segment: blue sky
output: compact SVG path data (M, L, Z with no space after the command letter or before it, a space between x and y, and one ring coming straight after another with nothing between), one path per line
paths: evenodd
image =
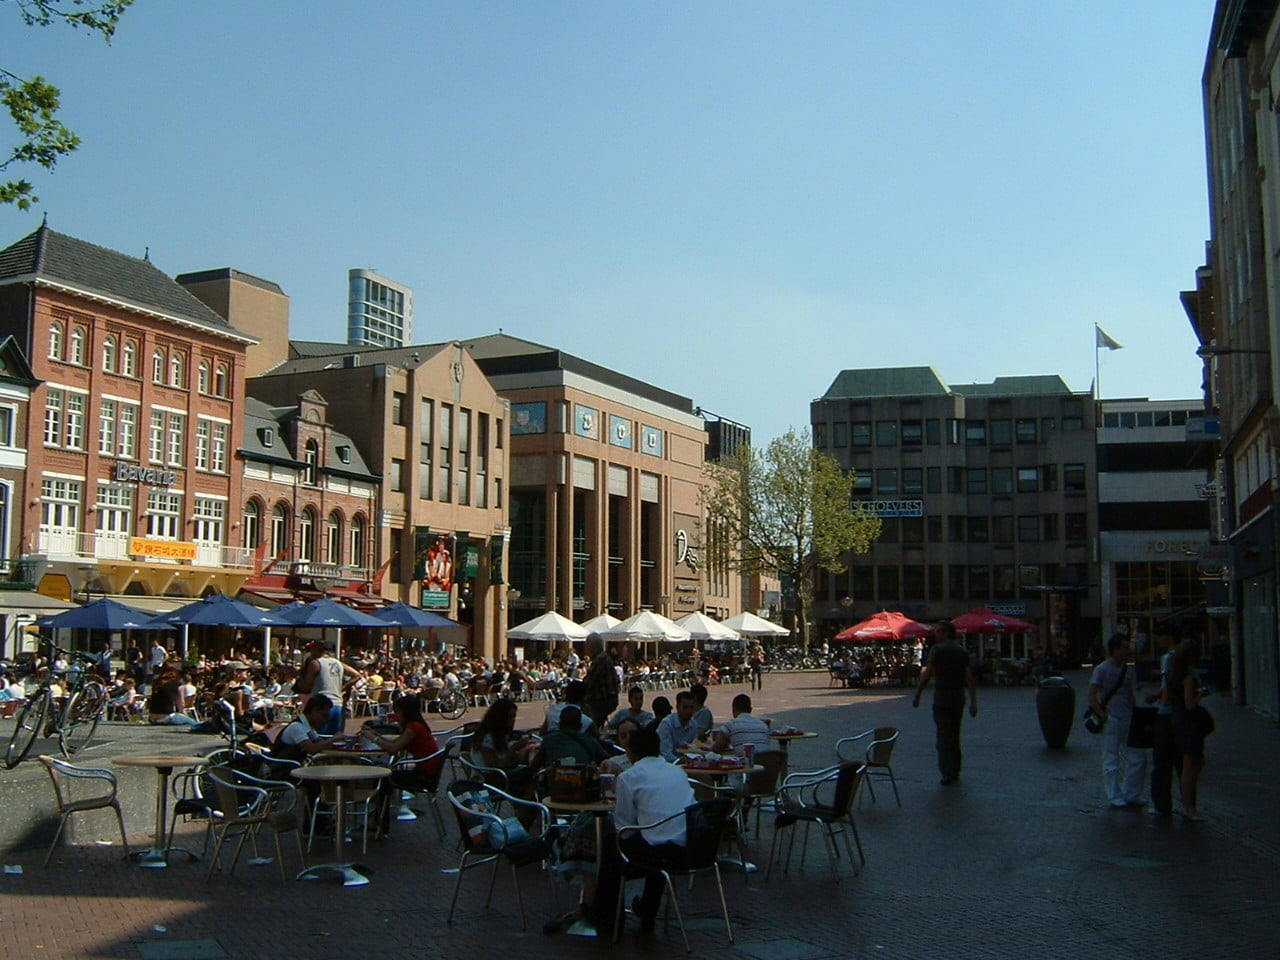
M951 383L1015 374L1059 373L1081 391L1093 380L1093 323L1099 323L1126 348L1101 357L1104 396L1197 397L1201 370L1177 292L1192 285L1208 232L1200 85L1212 0L1083 0L1070 4L958 0L816 3L378 3L138 0L111 46L65 29L23 30L9 8L3 66L19 75L40 72L63 89L63 118L85 141L52 175L30 174L54 228L153 260L169 273L230 265L277 281L291 297L293 336L343 339L347 268L370 266L415 288L415 340L431 341L504 331L559 347L688 396L708 410L751 424L759 442L808 420L808 405L844 367L932 364ZM7 243L37 226L40 215L0 207L0 237Z

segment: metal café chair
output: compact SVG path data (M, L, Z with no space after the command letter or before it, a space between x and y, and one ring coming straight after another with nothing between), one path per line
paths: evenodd
M208 769L207 777L213 788L214 809L211 823L216 838L206 877L206 882L220 866L220 854L229 833L238 830L240 835L228 872L232 876L247 838L256 845L257 834L265 826L272 830L281 881L287 881L280 838L280 833L291 832L295 835L300 860L305 867L305 856L301 835L305 819L303 794L294 784L260 779L228 767Z
M876 802L873 779L888 780L891 784L898 806L902 807L900 797L891 765L892 754L901 732L894 727L878 727L851 737L843 738L837 741L835 746L837 758L842 762L858 759L847 754L847 748L870 738L862 753L861 761L866 767L866 785L873 803Z
M853 849L849 842L849 833L853 836L862 864L866 862L853 814L853 808L865 771L865 766L855 761L849 761L818 771L794 773L786 777L778 793L784 809L775 816L775 828L766 880L771 876L783 830L792 830L783 871L788 872L795 839L795 826L805 824L805 847L808 839L808 825L820 825L830 861L833 881L838 884L841 879L838 868L839 850L836 840L838 836L843 836L850 861L854 862ZM827 784L833 786L830 803L822 803L817 792ZM805 851L802 846L802 866Z
M37 758L44 766L50 778L54 790L59 816L59 824L43 863L47 867L68 820L73 814L94 810L111 808L115 813L119 827L126 858L129 852L121 808L118 798L118 782L113 772L104 768L77 766L47 755L42 755ZM90 797L74 798L72 794L71 781L98 782L109 786L108 792Z

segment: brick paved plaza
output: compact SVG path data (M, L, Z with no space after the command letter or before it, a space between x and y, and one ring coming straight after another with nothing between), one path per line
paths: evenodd
M835 738L878 725L898 725L904 732L894 760L903 796L900 810L885 789L857 813L869 863L834 886L816 835L804 873L725 877L738 944L727 944L709 880L682 891L695 955L743 960L799 960L829 957L1133 957L1280 957L1280 911L1275 896L1280 855L1280 731L1218 697L1211 704L1220 725L1210 741L1203 804L1208 822L1192 824L1103 807L1095 745L1077 727L1068 751L1045 750L1035 723L1033 688L982 689L978 720L965 720L965 770L959 787L941 788L934 767L929 709L912 710L908 691L829 691L825 674L769 675L756 712L821 733L820 739L794 745L792 769L825 766ZM454 834L439 845L429 820L397 824L393 840L372 844L366 860L376 871L363 889L280 881L275 866L243 866L206 884L199 863L150 872L121 862L112 818L91 813L46 870L40 866L53 798L37 765L0 775L8 864L22 864L23 875L0 875L0 957L237 957L371 958L417 956L606 956L606 943L541 933L541 922L554 912L548 886L532 872L522 874L531 930L521 933L507 874L499 877L493 910L482 909L486 870L467 877L455 925L443 925L452 879L439 872L456 858ZM111 725L93 762L136 750L183 751L208 740L173 731ZM121 769L133 844L147 839L153 783L150 771ZM659 929L647 940L629 930L619 956L681 955L679 936ZM711 693L718 719L739 687L721 687ZM522 705L520 725L536 721L543 704ZM766 828L752 855L764 864L770 831ZM1082 696L1084 675L1071 679ZM17 835L14 823L33 823Z

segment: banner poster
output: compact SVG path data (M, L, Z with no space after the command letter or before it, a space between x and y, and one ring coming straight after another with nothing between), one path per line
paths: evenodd
M452 534L430 532L428 528L416 528L414 540L414 572L422 587L422 607L440 609L450 607L454 573L454 538Z
M503 577L504 537L496 536L490 539L489 550L489 580L491 585L499 585L505 582Z

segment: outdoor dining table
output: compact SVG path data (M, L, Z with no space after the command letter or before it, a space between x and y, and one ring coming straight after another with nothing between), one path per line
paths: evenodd
M305 868L298 875L296 879L317 879L321 871L334 871L341 877L344 886L361 886L369 884L368 867L347 861L345 854L345 800L343 794L345 785L364 780L378 780L390 776L391 772L387 767L372 765L342 764L331 764L302 767L290 772L294 778L319 784L330 783L335 788L334 861Z
M789 752L789 746L792 741L814 739L818 737L818 733L811 731L802 731L800 732L770 732L769 736L777 742L780 749L784 752Z
M118 766L151 768L156 770L157 778L156 822L152 846L148 849L130 854L130 859L136 859L140 867L158 869L167 868L169 854L175 850L186 855L193 861L199 859L196 854L181 847L166 847L168 783L174 769L198 766L208 762L208 758L200 756L178 755L127 755L113 759Z
M602 798L596 801L581 802L547 799L540 801L551 811L561 813L591 813L594 819L596 847L596 877L601 874L603 859L603 821L615 810L615 802L613 798ZM592 922L572 915L574 919L563 931L570 935L588 937L598 937L598 931ZM585 897L585 884L581 895Z

